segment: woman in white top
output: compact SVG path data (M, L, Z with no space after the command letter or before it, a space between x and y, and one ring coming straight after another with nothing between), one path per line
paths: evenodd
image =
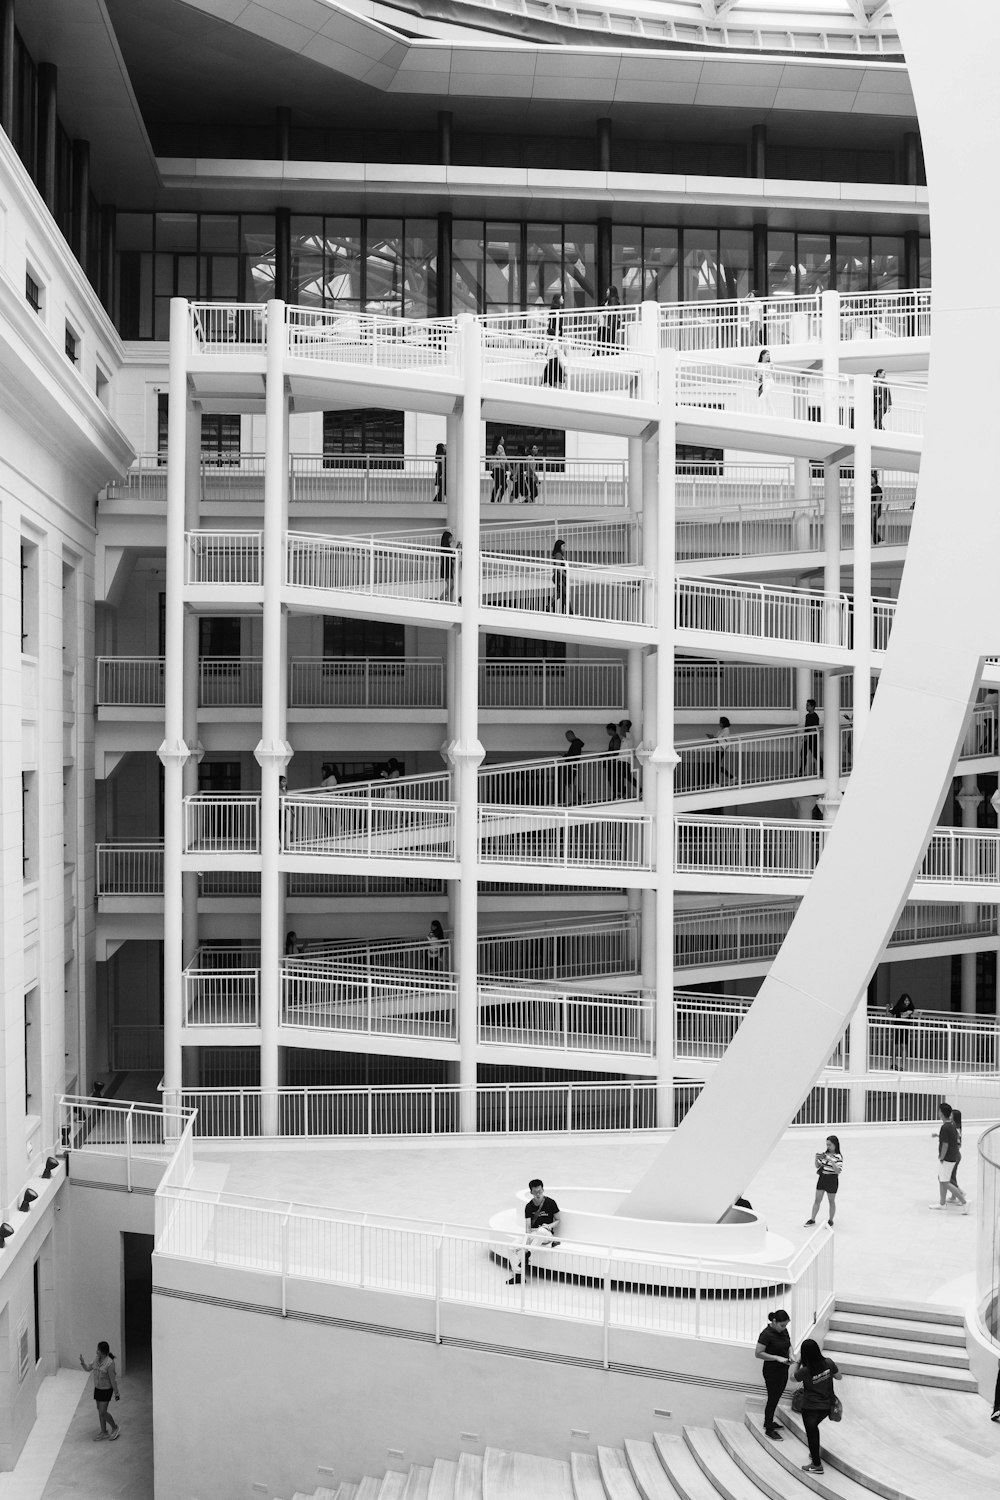
M81 1367L94 1375L94 1397L101 1429L94 1441L98 1441L106 1437L115 1441L120 1435L120 1424L109 1414L108 1407L113 1394L115 1401L121 1401L114 1358L106 1341L98 1342L94 1363L86 1362L81 1353L79 1360Z
M775 415L775 380L769 350L765 348L760 351L758 362L758 383L757 387L758 409L762 415Z

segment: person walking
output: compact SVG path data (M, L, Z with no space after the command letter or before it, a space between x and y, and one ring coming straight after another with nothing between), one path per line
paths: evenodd
M100 1431L93 1441L99 1441L104 1438L115 1440L119 1437L121 1429L119 1423L111 1416L108 1407L113 1395L116 1402L121 1400L114 1357L106 1341L100 1341L97 1346L95 1360L91 1363L86 1362L81 1353L79 1360L81 1367L94 1377L94 1395L100 1427Z
M499 438L496 444L495 450L491 463L492 476L491 503L502 503L506 500L510 476L510 469L507 459L503 439Z
M442 588L441 599L447 602L454 602L454 594L456 551L454 544L453 534L450 529L445 529L442 533L440 541L441 558L440 563L440 576Z
M816 1224L816 1216L820 1208L824 1194L828 1200L828 1226L833 1227L836 1209L836 1198L843 1161L839 1139L836 1135L827 1136L825 1150L815 1154L815 1164L818 1175L815 1196L810 1216L805 1223L805 1227L810 1227Z
M775 414L775 381L769 349L762 348L758 357L758 384L757 388L758 408L761 413L769 416Z
M551 555L553 566L552 580L554 591L554 612L564 614L568 613L568 560L566 556L564 539L558 538L554 544Z
M616 286L611 285L606 292L605 309L600 318L598 334L599 341L610 346L618 346L622 341L622 320L620 295Z
M964 1214L968 1212L967 1198L953 1179L953 1174L957 1174L957 1167L961 1159L958 1131L954 1123L952 1106L943 1101L938 1108L942 1120L938 1135L938 1181L940 1201L928 1206L933 1210L943 1210L950 1200L957 1202Z
M610 800L620 800L624 795L623 763L620 758L621 739L615 722L610 722L605 725L605 731L609 737L606 771Z
M628 718L618 722L618 731L621 743L619 753L623 767L623 796L635 796L637 791L637 779L635 771L635 746L632 721Z
M876 371L873 380L873 425L876 430L881 430L884 425L884 420L892 405L892 398L891 391L885 380L886 373L884 368Z
M577 783L579 767L574 764L581 756L584 748L584 743L574 730L567 730L564 735L569 745L562 758L564 762L570 762L559 776L560 790L558 801L564 804L578 803L579 799Z
M541 384L554 387L564 387L566 382L566 353L562 334L564 298L561 292L553 296L546 330L547 344L545 355L545 363Z
M755 1357L763 1362L763 1374L767 1395L764 1417L764 1430L767 1437L775 1441L782 1441L780 1427L776 1420L777 1405L787 1385L791 1361L791 1341L788 1329L790 1320L787 1312L783 1308L767 1313L767 1325L759 1336L755 1350Z
M729 718L721 715L717 730L706 733L708 738L715 741L717 745L715 756L715 780L719 785L732 780L729 768L727 749L731 739L731 724Z
M842 1378L836 1363L824 1356L817 1342L812 1339L804 1339L802 1344L798 1363L793 1371L793 1379L803 1385L801 1411L809 1448L810 1462L801 1466L802 1471L813 1474L824 1474L819 1434L820 1423L829 1416L838 1402L833 1382Z
M446 443L438 442L435 449L435 462L434 485L432 500L436 503L443 503L445 498L446 482Z
M439 972L443 969L445 956L447 948L447 943L441 921L435 919L431 921L425 942L426 967L430 970Z
M821 774L822 770L819 757L819 736L820 722L815 699L809 698L806 703L800 772L801 776Z
M958 1109L953 1107L952 1112L952 1123L954 1126L957 1134L959 1150L961 1154L962 1135L962 1112ZM954 1162L951 1178L951 1182L954 1187L958 1188L957 1172L958 1168L958 1162Z

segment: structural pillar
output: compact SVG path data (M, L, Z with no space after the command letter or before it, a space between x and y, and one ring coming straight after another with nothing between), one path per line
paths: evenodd
M920 286L920 266L921 256L920 235L918 230L908 230L904 235L904 285L908 288L917 290Z
M596 275L597 279L596 300L599 304L606 303L607 293L613 283L613 230L611 217L599 217L597 221L596 256Z
M109 313L113 314L116 285L116 241L117 211L114 205L103 205L100 212L100 259L98 291L102 304Z
M87 140L78 139L73 141L72 153L71 230L71 247L85 272L89 275L88 256L90 208L90 146Z
M43 61L38 67L38 187L46 206L54 216L56 210L57 87L58 69L52 64Z
M765 124L756 124L751 127L749 175L756 179L764 179L767 175L766 152L767 133Z
M275 109L275 155L277 160L286 161L291 160L291 108L280 106Z
M199 616L186 611L183 619L184 693L184 739L190 753L182 771L182 789L185 799L198 793L198 768L203 754L198 735L198 707L200 694L199 649ZM185 969L191 962L199 946L199 915L198 911L199 873L195 870L185 870L182 875L182 958ZM192 492L189 478L186 482L188 527L191 526ZM188 413L188 452L192 447L192 431L195 427Z
M903 136L903 185L913 186L918 185L920 173L920 138L917 132L905 132ZM914 283L907 283L908 287Z
M0 0L0 126L9 139L13 140L14 128L15 29L15 0Z
M603 173L609 173L612 169L612 121L608 116L597 119L596 126L596 170Z
M284 538L287 522L288 459L287 454L287 400L284 387L285 303L279 299L267 303L267 331L265 401L261 738L254 752L261 774L260 839L261 865L260 935L260 1068L262 1133L274 1134L277 1121L277 1088L279 1084L278 1034L281 1002L281 961L285 939L281 927L281 830L283 818L279 782L293 753L285 737L285 682L281 592L284 573Z
M872 606L872 555L874 520L872 505L872 484L873 381L870 375L856 375L854 413L855 418L853 567L853 726L851 763L856 759L868 721L871 700Z
M752 228L752 282L753 290L758 297L765 297L769 294L768 261L768 231L766 223L755 223Z
M291 211L286 207L278 207L275 211L275 276L274 287L276 297L283 302L292 300L291 275Z
M437 265L436 288L436 314L439 318L452 316L453 297L452 214L447 211L440 211L437 217Z
M960 957L960 1002L962 1015L975 1015L977 1010L977 952L963 952ZM979 790L977 776L969 775L961 778L961 790L957 798L961 811L963 829L975 829L978 825L978 811L984 800ZM963 903L962 920L968 924L974 923L976 915L975 904Z
M452 165L453 113L449 111L438 111L437 121L438 129L438 156L439 164L446 167Z

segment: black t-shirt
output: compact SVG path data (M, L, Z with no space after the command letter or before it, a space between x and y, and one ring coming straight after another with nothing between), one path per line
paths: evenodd
M800 1372L804 1389L803 1410L816 1411L829 1411L835 1398L834 1377L839 1369L833 1361L826 1360L824 1370L813 1374L803 1367Z
M817 711L811 710L806 713L803 727L807 730L818 729L820 721Z
M939 1143L945 1146L943 1160L947 1162L958 1162L961 1158L959 1146L958 1132L952 1120L944 1120L940 1128L939 1135Z
M544 1195L541 1204L536 1206L534 1200L530 1197L524 1208L525 1228L529 1232L543 1226L552 1224L559 1214L558 1205L553 1199Z
M758 1338L758 1343L764 1346L765 1353L787 1359L791 1356L791 1340L787 1328L782 1331L768 1323Z

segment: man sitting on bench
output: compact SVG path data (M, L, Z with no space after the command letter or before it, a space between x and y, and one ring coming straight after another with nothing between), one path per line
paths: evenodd
M530 1259L529 1246L555 1246L559 1243L555 1236L559 1221L559 1208L555 1201L545 1195L543 1180L535 1178L528 1182L531 1196L525 1205L524 1212L525 1224L524 1249L513 1252L510 1258L512 1273L507 1284L520 1283L522 1279L522 1271L527 1274Z

